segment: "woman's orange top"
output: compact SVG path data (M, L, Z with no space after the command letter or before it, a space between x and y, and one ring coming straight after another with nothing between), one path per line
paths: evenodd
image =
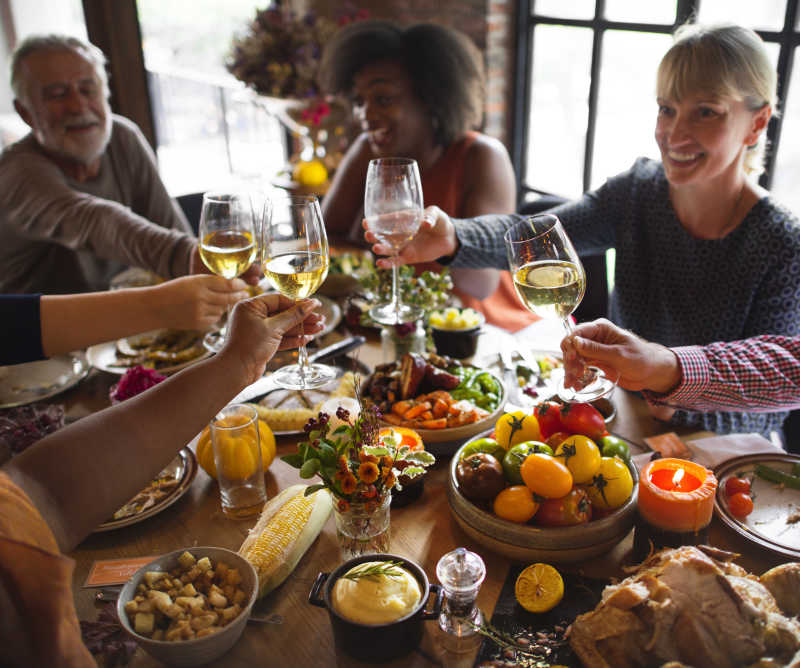
M61 554L52 532L30 499L4 472L0 470L0 589L5 591L6 596L0 591L0 613L4 618L1 627L0 641L3 665L55 666L71 668L86 667L96 668L96 662L83 644L71 589L74 561Z
M453 217L464 217L463 206L465 184L466 154L479 135L476 131L469 131L459 140L450 145L435 164L421 175L425 206L435 205ZM522 306L513 286L513 279L508 271L501 271L499 284L495 292L484 300L479 300L455 288L454 292L460 299L464 307L470 307L483 313L489 323L512 332L519 330L539 319ZM417 265L418 273L425 270L439 272L442 267L434 262Z

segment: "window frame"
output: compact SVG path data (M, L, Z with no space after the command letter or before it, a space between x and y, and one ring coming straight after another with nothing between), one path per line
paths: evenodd
M591 19L557 18L535 14L535 0L518 0L516 42L516 69L512 118L512 159L517 177L517 190L520 202L526 201L532 195L564 195L536 188L535 184L525 182L527 167L528 124L533 84L533 57L534 33L537 26L546 25L586 28L592 30L592 51L590 69L590 85L588 93L588 113L582 175L583 192L590 190L597 120L600 75L602 67L603 39L607 30L668 34L698 14L702 0L676 0L676 20L671 24L613 21L605 18L606 0L595 0L595 13ZM800 44L800 29L796 28L799 0L787 0L782 31L756 30L762 40L779 44L778 73L778 90L779 108L783 109L791 80L794 51ZM768 128L767 135L771 147L767 155L764 172L758 182L768 190L772 183L776 157L779 147L783 118L780 114L772 120Z

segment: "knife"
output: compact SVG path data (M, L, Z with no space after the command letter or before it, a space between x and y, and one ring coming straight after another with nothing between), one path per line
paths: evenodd
M506 386L507 400L517 406L521 406L520 397L520 389L515 366L512 361L511 352L503 346L498 353L501 363L502 377Z
M323 361L340 356L364 344L366 340L364 336L353 336L330 345L308 355L308 362ZM276 389L282 389L274 381L271 373L262 377L247 387L232 399L230 403L238 403L260 399L269 392Z

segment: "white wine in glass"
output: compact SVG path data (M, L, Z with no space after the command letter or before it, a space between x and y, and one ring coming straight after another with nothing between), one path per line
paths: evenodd
M279 195L272 200L271 215L264 215L262 247L262 267L265 275L274 288L283 295L294 300L303 299L314 295L327 276L329 267L329 246L318 201L315 196ZM298 363L277 369L272 376L276 383L282 387L297 390L319 387L328 383L339 375L338 369L322 364L309 364L305 344L298 348Z
M586 283L585 271L572 244L557 217L551 214L542 214L524 219L510 228L505 235L505 240L509 264L517 294L527 309L543 318L559 318L570 335L574 329L570 316L580 303L585 293ZM559 398L569 402L590 402L613 391L615 384L597 367L588 367L586 373L579 383L583 386L578 390L565 387L562 380L558 389Z
M201 259L211 272L228 279L238 277L248 269L255 259L257 254L256 231L256 223L250 199L246 193L236 193L211 192L204 193L199 226L200 245L199 250ZM207 334L204 339L204 345L211 351L218 352L224 343L225 333L221 331ZM227 317L231 316L228 308Z
M398 255L403 246L413 238L421 223L423 211L423 193L417 164L415 160L406 158L383 158L370 160L366 180L364 210L367 227L383 245L390 247L394 255ZM421 308L401 303L398 284L399 267L395 264L392 268L392 302L371 307L369 314L374 321L386 325L400 324L416 321L424 315Z

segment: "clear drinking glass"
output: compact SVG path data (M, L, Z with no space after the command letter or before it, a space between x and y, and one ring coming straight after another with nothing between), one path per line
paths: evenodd
M404 158L382 158L370 160L366 180L364 212L368 228L382 244L391 248L394 255L398 254L404 245L414 237L421 223L423 211L423 193L416 160ZM424 315L421 308L401 303L398 288L399 266L392 266L392 299L390 303L375 306L368 311L372 319L381 324L390 325L411 322L419 319Z
M250 517L260 512L266 500L266 491L261 453L257 410L250 404L231 404L220 411L210 423L210 431L220 493L222 509L225 514L234 518Z
M329 248L322 216L317 198L311 195L301 196L287 194L275 197L272 202L271 215L264 217L262 249L262 267L264 274L278 292L294 300L302 299L314 295L327 276L329 265ZM305 345L301 345L298 351L298 363L277 369L272 376L277 384L285 388L299 390L319 387L326 384L338 376L336 369L322 364L309 364Z
M228 279L237 277L245 272L256 258L257 250L257 214L250 197L247 193L222 193L210 192L204 194L199 225L200 249L201 259L211 272ZM205 348L217 353L221 348L225 338L225 328L219 332L211 332L204 337ZM226 311L229 320L231 307Z
M570 316L584 296L586 279L585 272L577 254L558 218L550 213L525 218L506 231L505 240L510 269L513 276L515 289L524 306L536 315L546 318L560 318L569 336L574 330ZM588 402L610 393L615 385L598 367L588 367L580 383L580 391L565 387L562 380L559 385L558 394L563 401Z

